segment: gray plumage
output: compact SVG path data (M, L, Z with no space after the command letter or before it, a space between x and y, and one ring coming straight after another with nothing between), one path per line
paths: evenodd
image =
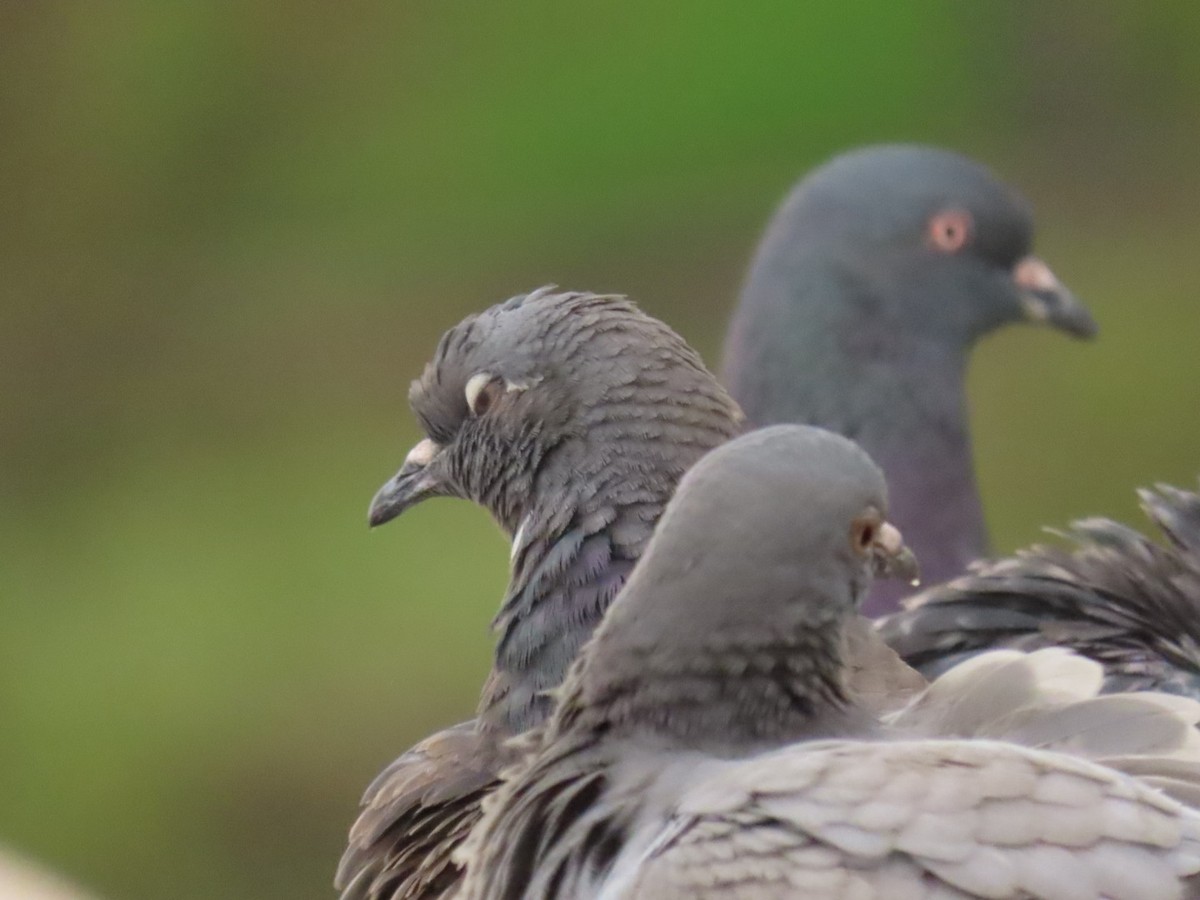
M1155 900L1196 896L1200 863L1200 814L1156 789L1174 785L1182 797L1200 797L1200 703L1157 694L1099 698L1099 666L1061 650L985 655L946 676L901 712L880 721L856 706L844 683L844 633L872 578L898 551L881 473L853 442L817 429L781 425L746 435L710 453L686 475L637 568L559 690L557 710L542 731L521 741L524 760L510 771L463 850L467 900L534 898L1019 898ZM1088 759L1090 754L1128 768L1137 778Z
M1028 203L982 165L949 151L917 146L882 146L856 150L838 157L802 179L775 215L757 251L730 326L723 364L723 380L753 426L790 422L822 426L855 439L881 465L890 483L894 519L910 540L928 584L946 581L986 553L988 541L973 468L965 390L965 369L975 341L1009 322L1034 320L1078 336L1092 336L1096 326L1087 311L1032 253L1033 223ZM872 617L895 610L904 586L880 584L863 611Z
M1071 546L1036 546L1012 558L979 566L974 572L916 597L910 607L880 624L883 636L911 663L931 676L981 650L997 647L1033 648L1056 645L1068 647L1103 664L1106 691L1160 690L1200 698L1200 495L1166 486L1140 494L1144 511L1166 537L1158 544L1124 525L1102 518L1079 521L1068 535Z
M543 721L551 705L544 692L555 686L632 569L680 476L704 453L738 431L741 412L681 337L622 297L575 293L554 294L545 289L504 302L449 329L409 397L427 435L372 503L371 522L383 523L426 497L445 495L471 499L487 508L513 540L511 577L494 625L499 634L495 663L480 702L477 719L429 738L394 762L369 788L336 878L345 898L441 897L459 877L449 855L479 815L479 799L491 790L506 758L503 740Z

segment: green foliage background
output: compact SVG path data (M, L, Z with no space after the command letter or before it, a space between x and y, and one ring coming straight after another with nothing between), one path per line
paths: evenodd
M1168 2L664 3L142 3L6 3L0 15L0 837L116 898L325 898L360 791L381 766L425 733L468 716L489 658L488 621L504 586L506 545L484 513L463 503L433 502L376 534L365 530L365 504L417 436L404 396L440 333L466 313L542 283L629 293L699 346L712 362L748 256L773 206L799 174L844 147L881 140L916 140L953 146L988 161L1036 201L1042 254L1093 307L1104 333L1092 346L1033 329L1013 329L980 347L970 376L978 463L997 548L1008 551L1083 513L1139 520L1132 488L1161 479L1191 485L1200 466L1197 164L1200 6Z

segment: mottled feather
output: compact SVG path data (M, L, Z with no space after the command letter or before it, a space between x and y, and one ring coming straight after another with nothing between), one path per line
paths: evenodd
M1168 486L1140 492L1143 509L1165 537L1158 543L1119 523L1098 518L1079 521L1067 535L1067 545L1039 545L1008 559L979 565L971 573L914 598L907 609L880 623L881 634L909 663L931 676L982 650L1001 647L1026 648L1065 646L1104 665L1106 691L1158 690L1200 698L1200 495Z

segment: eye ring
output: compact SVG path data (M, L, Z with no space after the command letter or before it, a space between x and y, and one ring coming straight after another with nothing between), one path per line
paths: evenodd
M465 386L464 393L468 408L473 416L481 416L490 410L504 392L504 387L501 379L486 372L481 372L471 377Z
M966 245L973 235L974 223L970 213L961 209L946 209L938 212L930 218L927 228L927 234L929 245L939 252L950 254L956 253Z
M864 516L856 519L852 522L850 540L855 551L860 554L866 554L870 552L878 536L879 522L874 517Z

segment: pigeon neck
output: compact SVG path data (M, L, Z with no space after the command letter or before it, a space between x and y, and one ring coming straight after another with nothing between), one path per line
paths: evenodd
M546 692L560 685L570 665L633 569L680 478L703 454L734 436L741 426L741 412L695 354L662 352L639 365L632 382L620 381L603 389L594 401L578 405L571 426L555 444L546 437L519 510L501 521L513 536L511 574L505 597L492 627L499 633L493 668L483 692L479 713L480 728L501 734L521 732L546 720L553 704ZM668 402L677 395L688 400Z
M787 635L754 630L731 638L729 632L712 634L695 646L646 640L644 635L625 635L620 628L607 629L591 646L585 667L569 689L556 725L616 738L650 736L671 746L729 756L799 740L846 733L865 722L865 716L848 701L843 676L843 646L840 623L829 622Z
M964 572L967 564L986 553L987 539L973 466L965 392L965 372L970 340L919 334L888 317L881 302L872 303L869 289L859 285L856 302L830 302L847 288L823 282L807 293L793 294L783 278L765 279L756 265L734 319L726 349L725 381L754 426L792 422L822 426L855 439L883 469L889 483L889 518L901 529L920 562L925 583L937 583ZM896 583L877 586L864 607L864 613L874 616L894 611L907 588Z
M479 710L480 727L502 734L519 733L545 720L553 705L545 692L560 685L571 663L632 571L669 496L670 486L650 485L630 471L625 478L618 478L600 494L612 502L592 500L533 509L520 520L513 538L511 577L503 605L493 624L499 633L494 666L483 692ZM590 480L580 472L579 484Z
M864 430L861 442L884 471L889 487L889 519L900 528L921 566L923 584L940 584L963 574L970 564L988 553L988 539L974 470L964 403L926 419L926 429ZM877 583L863 604L862 613L872 618L899 611L901 599L912 592L912 586L894 579Z

